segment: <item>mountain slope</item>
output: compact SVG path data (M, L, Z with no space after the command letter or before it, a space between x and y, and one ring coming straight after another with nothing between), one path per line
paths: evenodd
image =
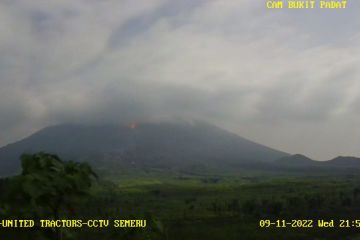
M294 154L296 155L286 156L276 161L276 163L285 166L300 167L319 166L321 163L318 161L313 160L304 155L300 154Z
M216 167L231 167L235 164L243 162L272 161L289 155L287 154L255 143L212 125L201 122L191 123L156 123L132 124L128 126L109 126L60 125L46 128L18 142L6 146L0 149L0 175L14 174L19 168L19 156L25 152L30 153L40 151L55 153L66 159L83 160L90 161L95 165L103 167L109 164L119 166L163 167L168 168L202 165L212 165Z

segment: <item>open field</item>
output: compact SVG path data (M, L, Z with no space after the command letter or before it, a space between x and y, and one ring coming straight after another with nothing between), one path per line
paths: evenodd
M360 178L353 176L290 177L258 176L202 176L155 174L151 174L140 176L142 177L124 176L113 178L111 183L101 183L93 193L94 197L85 205L84 212L89 208L93 209L99 206L99 214L104 217L125 218L131 216L141 216L148 211L165 225L163 239L286 239L349 239L345 236L352 236L360 229L355 227L345 228L322 229L316 228L259 228L260 219L284 219L288 220L303 219L324 220L356 219L360 212Z

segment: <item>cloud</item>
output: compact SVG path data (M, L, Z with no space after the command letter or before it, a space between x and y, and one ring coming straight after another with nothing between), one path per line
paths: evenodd
M349 9L342 11L275 11L266 9L261 1L242 0L238 1L175 1L158 0L140 1L90 0L72 1L19 0L0 2L0 112L1 145L15 140L45 126L65 122L112 123L165 118L176 116L187 118L201 118L228 128L257 141L290 152L303 152L319 158L327 158L339 152L360 155L355 149L356 141L346 139L331 149L315 149L313 139L334 145L322 131L326 129L333 138L339 135L339 129L351 133L350 122L359 117L358 104L359 94L359 34L355 30L358 25L356 9L360 3L353 3ZM288 134L295 138L307 139L302 143L289 141ZM315 138L310 132L318 134Z

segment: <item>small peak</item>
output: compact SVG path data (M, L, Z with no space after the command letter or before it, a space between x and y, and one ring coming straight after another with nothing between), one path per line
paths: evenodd
M295 154L293 155L292 156L292 157L301 158L310 159L310 158L302 154Z

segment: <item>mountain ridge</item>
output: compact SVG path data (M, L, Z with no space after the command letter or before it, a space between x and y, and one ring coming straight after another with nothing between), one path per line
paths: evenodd
M290 154L285 153L248 140L228 131L207 123L198 121L190 123L167 122L155 123L132 123L128 125L97 125L61 124L45 128L19 141L0 148L0 160L1 174L14 173L19 169L19 157L23 152L31 153L41 151L54 153L65 159L72 159L82 161L90 161L96 164L106 164L110 163L127 167L135 165L142 167L157 166L168 168L201 165L225 166L245 162L270 162Z
M360 169L360 158L340 156L327 161L316 161L302 154L290 154L267 147L205 122L197 121L193 122L176 122L136 123L113 125L97 125L63 124L47 127L19 141L0 148L0 176L12 175L19 172L20 166L19 156L23 153L48 152L56 154L65 160L86 161L91 163L97 169L114 170L134 168L141 169L161 169L169 171L188 171L206 172L210 169L215 169L215 172L230 172L235 173L256 171L278 173L306 173L320 171L324 172L351 171Z

